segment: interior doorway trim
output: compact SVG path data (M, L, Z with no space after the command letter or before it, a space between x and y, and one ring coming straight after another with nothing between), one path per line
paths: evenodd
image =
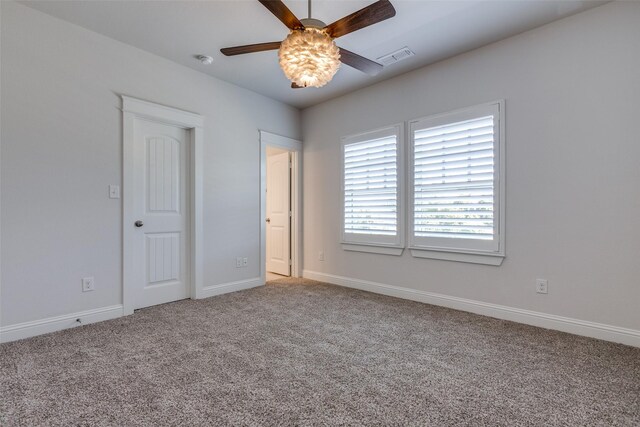
M291 226L291 255L292 259L291 272L291 277L302 277L302 231L301 227L302 201L302 142L297 140L260 130L259 134L260 142L260 264L261 282L266 284L266 178L267 146L284 149L292 153L292 175L291 186L292 207Z
M135 283L133 279L134 267L133 262L134 230L133 201L134 203L133 185L134 161L133 157L134 147L134 123L136 119L143 119L180 127L189 131L190 168L189 166L190 216L189 223L190 231L189 296L193 299L202 297L203 263L202 257L203 207L203 117L197 114L122 95L123 129L123 174L122 179L123 217L123 287L122 298L124 315L132 314L134 310L134 299Z

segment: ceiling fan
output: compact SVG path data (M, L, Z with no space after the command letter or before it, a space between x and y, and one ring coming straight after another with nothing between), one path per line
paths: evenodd
M380 0L360 10L327 25L320 20L311 18L311 0L308 1L308 18L299 20L281 0L257 0L263 5L291 30L286 40L224 48L220 51L227 56L273 50L278 50L280 65L286 75L292 82L291 88L320 87L329 82L337 70L341 62L370 75L375 75L382 70L383 65L335 45L334 39L393 17L397 13L389 0Z

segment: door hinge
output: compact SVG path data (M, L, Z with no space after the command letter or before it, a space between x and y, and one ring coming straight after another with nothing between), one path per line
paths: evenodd
M289 260L289 264L291 267L292 263L292 261L290 258Z
M289 211L289 217L292 217L292 211Z

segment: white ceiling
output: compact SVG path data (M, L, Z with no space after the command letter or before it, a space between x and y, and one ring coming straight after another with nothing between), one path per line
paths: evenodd
M391 0L397 12L394 18L337 39L338 45L373 60L407 45L417 55L386 68L374 78L343 65L330 83L324 87L293 90L277 64L277 51L264 52L225 58L218 50L223 47L282 40L288 33L287 28L256 0L162 1L76 1L40 0L23 2L28 6L192 68L300 108L306 107L391 77L519 33L601 4L606 1L542 0L469 0L465 1ZM329 23L370 4L375 0L313 0L313 17ZM300 19L307 16L307 0L283 0ZM215 57L214 63L208 66L201 64L193 57L199 53Z

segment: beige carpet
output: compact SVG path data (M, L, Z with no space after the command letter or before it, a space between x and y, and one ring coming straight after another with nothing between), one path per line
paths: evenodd
M286 276L274 273L267 271L266 274L266 281L268 282L276 280L285 279L289 277L287 276Z
M623 346L315 282L287 279L259 288L198 301L187 300L138 311L135 315L0 346L0 425L131 426L284 425L555 426L640 426L640 349Z

